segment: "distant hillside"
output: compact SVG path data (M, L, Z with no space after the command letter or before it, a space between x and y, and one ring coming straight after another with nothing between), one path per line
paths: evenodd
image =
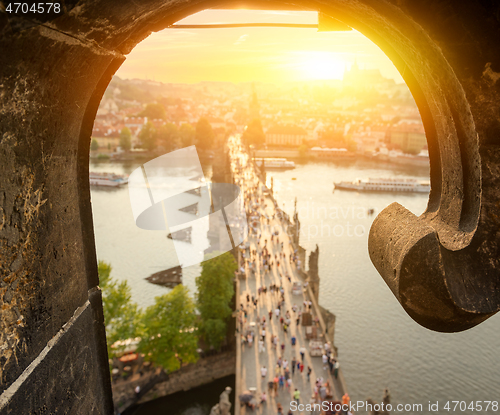
M167 104L175 104L179 99L194 98L206 98L223 91L235 93L240 91L234 84L226 82L202 82L195 84L181 84L165 83L148 80L138 79L124 79L114 76L108 87L104 96L106 98L118 98L125 101L137 101L144 104L157 101ZM117 97L114 92L117 88L121 91Z
M115 89L118 88L120 91L119 98L128 101L138 101L142 103L146 103L154 101L157 97L159 95L158 86L153 86L148 84L148 81L137 82L134 80L123 80L116 76L114 76L108 87L104 96L106 98L113 98Z

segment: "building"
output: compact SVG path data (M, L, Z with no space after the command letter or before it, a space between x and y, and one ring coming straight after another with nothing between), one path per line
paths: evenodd
M99 146L99 150L108 150L115 151L119 145L120 137L120 132L124 125L106 126L99 122L96 122L93 127L92 134L92 139L97 141Z
M387 132L387 141L391 144L400 148L403 152L416 154L420 153L422 149L427 146L427 142L423 126L421 123L401 123L389 128Z
M359 89L364 89L371 88L375 87L380 88L381 85L385 85L388 83L392 85L395 81L384 78L381 74L379 69L360 69L356 61L355 61L349 70L345 71L343 78L343 83L344 87Z
M356 142L357 150L362 153L372 153L376 151L381 145L385 137L385 132L381 131L373 130L373 131L369 128L367 128L363 131L359 131L352 134L352 141Z
M266 132L266 144L273 146L293 146L297 147L301 145L304 141L308 139L308 135L306 131L302 128L294 125L286 125L284 126L276 126L269 128Z
M92 139L94 139L98 142L99 148L100 149L115 151L116 151L120 144L120 140L119 133L113 133L108 136L93 136Z
M146 124L148 120L147 117L129 117L125 119L125 126L131 129L134 128L141 128Z

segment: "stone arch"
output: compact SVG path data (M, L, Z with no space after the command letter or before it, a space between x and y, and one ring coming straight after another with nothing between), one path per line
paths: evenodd
M0 360L0 413L21 412L37 413L41 408L76 408L75 413L112 413L100 290L98 282L88 178L88 158L92 125L98 104L112 76L133 47L153 31L159 30L201 9L242 5L234 1L128 1L119 4L110 0L66 1L64 15L39 20L0 14L0 149L0 235L2 326ZM371 259L407 312L419 323L437 331L457 331L473 326L497 312L500 307L498 261L500 130L500 47L493 41L500 37L500 6L493 3L469 1L451 5L445 0L382 0L269 2L256 0L253 4L270 8L287 6L322 11L352 26L378 44L399 69L419 107L429 141L432 188L427 211L418 218L395 203L379 214L370 231L369 248ZM70 385L44 381L58 378L58 358L73 352L74 376ZM78 371L89 366L96 370Z

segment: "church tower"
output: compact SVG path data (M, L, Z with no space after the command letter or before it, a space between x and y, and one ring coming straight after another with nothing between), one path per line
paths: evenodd
M260 119L260 107L255 89L255 84L252 84L252 98L249 107L249 120L250 122L255 119Z

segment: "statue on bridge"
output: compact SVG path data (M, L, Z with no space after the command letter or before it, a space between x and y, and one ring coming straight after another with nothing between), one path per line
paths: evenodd
M220 395L220 399L218 404L215 405L212 409L210 413L210 415L230 415L230 410L232 405L229 399L229 396L232 390L232 388L230 387L226 387L224 392Z

